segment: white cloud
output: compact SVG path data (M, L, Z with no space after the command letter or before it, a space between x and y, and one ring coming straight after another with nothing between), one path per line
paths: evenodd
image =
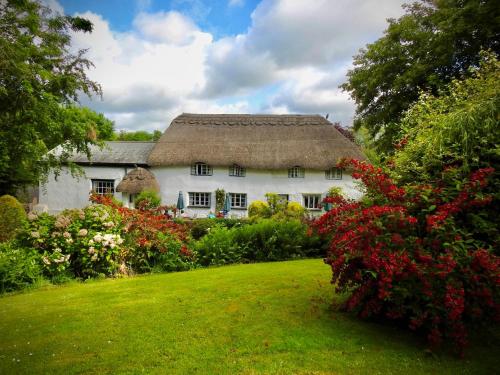
M165 122L158 117L177 107L205 84L204 65L205 55L212 42L212 36L199 30L192 22L176 12L161 13L153 15L139 14L134 23L135 29L127 33L118 33L111 30L107 21L97 14L88 12L80 15L94 22L94 30L92 34L74 33L73 38L73 48L89 48L88 57L95 64L95 68L89 71L90 78L100 83L103 88L103 101L83 99L83 103L103 112L116 121L117 128L165 128ZM183 34L177 34L176 27L182 28Z
M134 25L145 39L157 42L178 45L185 45L192 42L200 32L196 26L190 19L175 11L169 12L149 13L140 13L134 20Z
M330 119L349 125L352 120L354 105L338 88L357 50L380 36L386 25L386 18L400 16L402 0L363 1L359 0L317 0L313 1L285 0L263 0L252 13L252 23L246 33L214 40L211 34L200 29L195 22L198 17L206 16L210 10L201 0L173 0L173 5L189 7L189 15L175 11L150 13L140 12L134 20L132 29L124 33L113 31L102 16L89 12L80 15L94 22L94 32L90 34L77 33L73 35L74 48L89 48L88 57L96 66L89 73L90 78L102 84L104 93L102 102L84 100L84 103L102 112L115 121L118 129L164 129L173 117L183 112L226 113L260 112L281 113L330 113ZM254 100L253 95L262 95L270 85L274 88L271 96ZM220 104L222 99L233 104Z

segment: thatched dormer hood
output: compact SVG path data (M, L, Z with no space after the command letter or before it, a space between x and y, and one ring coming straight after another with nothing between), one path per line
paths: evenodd
M136 194L140 193L145 190L151 190L157 192L161 191L159 185L153 173L141 167L137 167L129 172L127 174L118 185L116 189L117 192L123 192L131 194Z
M149 166L172 166L189 165L199 161L214 166L229 166L235 164L248 168L265 169L280 169L298 166L310 169L325 170L334 166L342 158L350 158L365 159L358 147L344 136L328 121L320 115L251 115L209 114L183 114L175 118L154 147L149 156L148 161Z

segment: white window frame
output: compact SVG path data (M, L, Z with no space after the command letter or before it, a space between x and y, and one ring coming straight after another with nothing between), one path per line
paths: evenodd
M311 210L321 210L320 206L322 201L322 195L320 194L303 194L303 205L306 209Z
M246 175L246 168L240 166L236 164L233 164L233 165L229 167L229 176L236 177L245 177Z
M91 179L91 190L97 194L99 195L114 194L115 192L115 180L111 179Z
M191 167L191 175L200 176L211 176L213 173L212 167L209 165L205 163L201 162L196 162L198 163L194 163Z
M188 192L188 199L189 207L204 208L210 208L211 206L211 193L209 192Z
M293 167L288 169L288 178L304 178L305 174L305 169L299 166L295 166Z
M325 178L329 180L342 180L342 169L340 168L333 167L326 171L325 172Z
M230 197L231 209L247 209L248 200L247 199L247 194L245 193L230 193Z

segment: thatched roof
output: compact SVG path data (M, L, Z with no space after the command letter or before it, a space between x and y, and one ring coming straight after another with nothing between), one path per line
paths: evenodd
M159 185L154 175L149 171L141 167L137 167L129 172L127 174L118 185L115 190L118 192L123 192L131 194L137 194L145 190L152 190L157 192L161 191Z
M279 169L299 166L310 169L326 170L336 165L339 159L346 157L364 159L363 155L358 147L344 136L328 121L320 115L260 115L182 114L173 120L153 149L148 159L148 165L155 166L189 165L196 162L204 162L213 166L229 166L235 163L243 167L265 169Z
M107 141L102 149L94 144L90 146L91 157L90 159L83 153L76 153L68 158L70 161L80 164L102 164L113 165L117 164L122 165L139 165L146 166L148 157L156 142L116 141ZM61 147L56 147L53 151L57 156L61 151Z

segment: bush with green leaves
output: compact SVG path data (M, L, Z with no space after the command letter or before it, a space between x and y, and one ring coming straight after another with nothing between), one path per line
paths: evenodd
M286 260L296 258L324 256L326 243L317 236L310 234L308 226L298 220L285 220L263 219L254 223L229 229L224 227L218 226L210 229L209 233L193 244L193 248L196 252L201 265L217 265L241 262L252 262Z
M194 249L197 254L198 263L203 266L220 265L235 263L240 262L242 255L242 251L238 244L234 242L234 234L237 229L229 229L221 226L217 226L210 229L210 232L198 241L194 243Z
M248 219L242 218L201 218L199 219L195 219L190 222L190 232L192 239L197 240L206 235L213 228L218 226L227 228L231 228L246 225L249 223Z
M419 101L410 108L401 124L403 135L398 144L392 163L391 176L400 184L419 182L430 183L441 178L443 170L450 168L458 169L465 178L475 169L490 167L500 170L500 62L492 55L484 52L481 67L468 79L454 81L437 96L422 94Z
M120 215L110 207L98 204L92 204L81 210L66 210L55 216L44 213L40 214L29 213L27 225L18 237L19 246L32 248L38 251L42 258L44 274L52 280L59 279L65 275L85 278L116 273L123 262L123 239L121 235L123 228Z
M14 243L10 242L0 243L0 293L10 292L26 288L38 282L42 279L42 271L40 255L33 249L18 248Z
M26 218L26 214L23 207L19 201L14 197L9 195L5 195L0 198L0 242L8 241L15 237L17 231L21 229L23 225Z
M145 190L140 193L139 193L135 199L135 207L141 209L154 209L159 207L161 203L161 198L157 192L150 190Z
M234 240L243 251L243 258L249 261L273 261L297 258L308 257L322 256L324 245L318 237L309 233L309 229L307 225L298 220L285 220L263 219L254 224L238 228L234 233Z

